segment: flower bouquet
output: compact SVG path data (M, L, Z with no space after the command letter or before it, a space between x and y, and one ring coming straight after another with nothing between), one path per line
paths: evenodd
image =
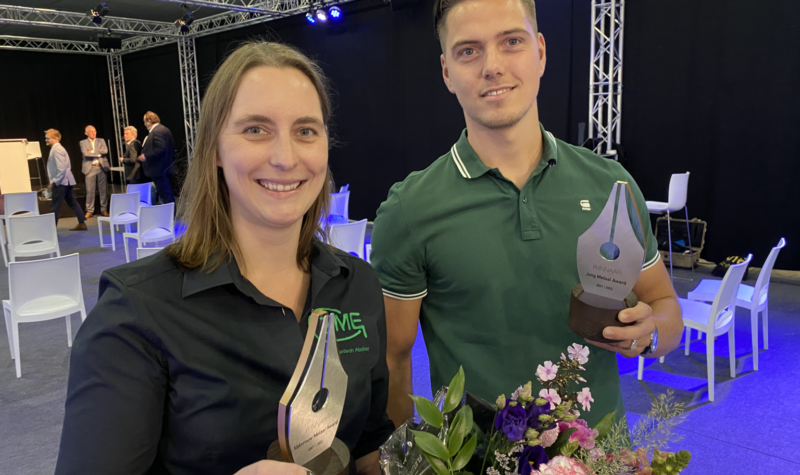
M691 455L687 450L673 453L659 451L658 446L678 441L670 429L682 421L683 406L672 402L671 393L657 398L650 413L642 417L634 429L632 441L624 417L615 423L616 413L609 413L592 428L580 417L580 410L589 411L594 400L588 386L572 392L569 388L587 382L580 374L589 358L589 348L574 343L556 364L548 361L538 367L536 374L541 389L535 394L532 381L518 388L508 398L502 394L493 405L469 393L464 393L465 375L461 367L448 386L439 390L433 400L411 395L421 420L411 419L399 427L381 448L381 466L386 475L568 475L616 475L620 474L663 475L679 473L688 466Z

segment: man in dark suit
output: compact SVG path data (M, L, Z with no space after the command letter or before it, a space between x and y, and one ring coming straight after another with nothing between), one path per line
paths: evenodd
M144 115L144 123L149 132L144 141L142 151L138 158L142 165L145 176L152 180L156 188L159 199L164 204L174 202L174 199L169 176L172 172L172 167L174 160L174 143L172 135L169 129L161 124L158 115L149 111Z
M137 139L138 130L132 126L127 126L124 130L125 149L123 157L120 157L120 162L123 163L125 176L127 183L134 184L146 183L151 180L145 177L141 162L137 161L142 149L142 145Z

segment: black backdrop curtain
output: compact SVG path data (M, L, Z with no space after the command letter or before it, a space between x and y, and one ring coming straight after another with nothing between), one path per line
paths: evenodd
M85 139L84 128L90 124L95 126L99 137L106 139L114 147L113 123L106 57L72 54L0 50L0 138L25 138L31 141L39 141L45 162L50 150L44 140L44 130L51 128L59 130L62 135L61 142L69 154L78 188L77 195L83 196L84 177L81 171L82 156L80 152L79 141ZM32 174L36 174L34 162L30 160L29 164ZM48 182L45 170L43 181L45 188ZM78 199L82 206L84 200Z
M666 201L670 173L691 172L688 199L690 216L708 220L707 249L703 256L717 262L732 254L754 253L753 263L760 266L780 237L786 237L788 244L781 254L775 268L800 270L800 220L797 207L800 202L800 56L800 2L793 0L754 1L743 0L681 0L670 2L626 1L625 63L622 138L628 157L627 166L648 199Z

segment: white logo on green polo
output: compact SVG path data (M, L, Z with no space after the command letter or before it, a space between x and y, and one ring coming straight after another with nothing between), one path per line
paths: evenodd
M319 308L314 310L323 310L334 314L335 320L335 329L337 336L337 342L341 342L351 340L361 335L366 339L367 335L365 326L361 324L360 313L356 312L342 313L339 309L323 308ZM311 316L309 314L309 322Z

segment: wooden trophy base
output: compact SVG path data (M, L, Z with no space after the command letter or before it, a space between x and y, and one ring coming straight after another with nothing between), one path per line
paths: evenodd
M349 451L344 443L336 437L331 447L304 465L303 466L315 475L349 475L350 456ZM270 445L267 455L267 460L285 461L281 450L279 441L277 440Z
M606 343L615 343L622 340L613 340L605 338L602 333L604 328L610 326L628 326L633 323L624 323L619 321L618 315L621 310L634 307L638 304L638 299L632 291L622 302L612 302L607 298L613 308L604 308L589 304L582 300L591 300L584 291L580 283L572 288L570 303L568 325L572 331L585 339Z

